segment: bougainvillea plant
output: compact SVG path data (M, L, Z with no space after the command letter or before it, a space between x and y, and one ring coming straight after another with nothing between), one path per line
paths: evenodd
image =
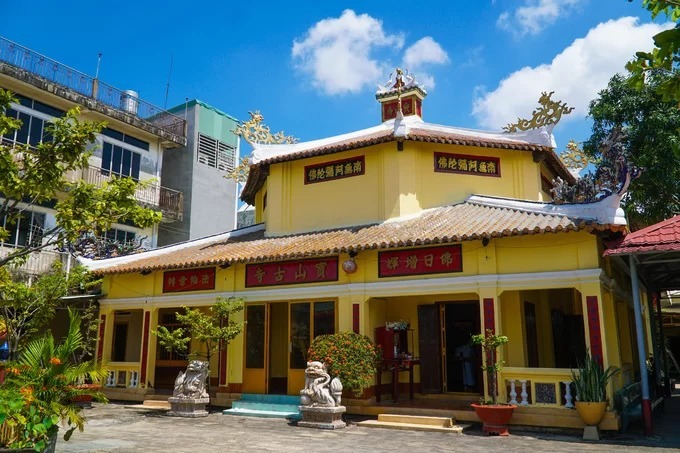
M373 385L373 379L379 367L382 356L382 352L379 346L375 345L367 336L358 334L351 331L344 331L335 334L318 336L313 341L308 351L308 361L319 361L326 364L329 374L333 377L338 377L345 388L357 395L363 394L363 390Z

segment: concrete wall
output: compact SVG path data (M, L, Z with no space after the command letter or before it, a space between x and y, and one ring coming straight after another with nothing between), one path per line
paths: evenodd
M198 162L198 134L201 133L237 148L238 139L231 131L236 127L236 121L216 110L193 101L187 104L187 146L166 151L164 156L162 178L165 186L182 191L184 195L184 211L183 220L159 226L159 246L166 245L228 231L236 227L237 188L235 182L224 177L226 172Z
M187 109L186 115L187 121L187 146L173 149L166 150L163 157L162 179L164 186L183 192L184 202L183 219L172 223L166 223L159 225L159 236L158 245L162 246L190 240L191 215L192 211L193 168L196 157L196 145L198 114L198 105L193 105Z

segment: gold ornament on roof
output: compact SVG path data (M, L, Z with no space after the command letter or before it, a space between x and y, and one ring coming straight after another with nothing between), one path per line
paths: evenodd
M545 126L554 125L558 123L563 115L571 113L575 107L568 107L567 104L560 101L553 101L550 97L554 94L554 90L549 93L543 91L539 100L540 107L532 112L532 117L530 120L519 118L516 123L510 123L502 129L507 133L536 129Z
M297 143L298 139L292 136L287 136L281 131L275 134L272 134L269 127L263 124L263 115L258 111L253 112L249 112L250 119L238 125L233 132L251 144L288 144Z
M596 160L585 154L583 150L579 147L577 142L571 139L566 146L566 150L560 153L560 158L568 169L581 170L585 169L590 164L595 164Z

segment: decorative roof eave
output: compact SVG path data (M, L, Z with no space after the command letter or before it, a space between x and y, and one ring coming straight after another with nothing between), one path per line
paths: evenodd
M334 256L343 253L409 247L453 243L459 243L487 238L496 239L507 237L567 232L585 231L589 232L600 231L623 231L625 227L614 225L604 225L584 220L577 226L539 228L509 229L489 234L477 234L444 236L440 238L430 238L402 241L386 241L329 248L307 252L285 253L270 255L259 255L246 258L228 258L197 260L190 260L180 264L141 266L131 269L119 270L115 268L96 270L92 270L93 274L102 276L107 275L157 271L209 266L216 266L238 264L246 264L330 256Z
M335 255L352 251L384 249L435 244L456 243L475 240L576 231L625 231L627 226L600 222L584 213L584 217L563 215L565 207L561 206L554 210L547 204L524 202L520 200L494 199L489 197L473 196L467 202L423 211L416 215L390 220L380 223L276 237L266 237L262 225L131 256L99 261L89 261L85 263L93 272L100 275L155 271L159 270L297 259ZM529 204L531 209L524 208L522 204Z

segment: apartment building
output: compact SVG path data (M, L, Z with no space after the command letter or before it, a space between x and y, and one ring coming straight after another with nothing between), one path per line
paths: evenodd
M97 137L89 167L66 175L73 180L82 179L97 185L104 183L113 175L128 176L140 181L153 180L151 184L138 190L136 197L140 204L163 212L163 225L182 221L184 213L182 191L166 186L162 178L164 154L169 150L185 147L187 143L185 119L148 103L132 90L123 91L0 36L0 88L12 91L17 100L6 113L23 121L21 129L2 138L4 144L21 143L35 145L46 139L46 127L50 120L61 116L71 107L80 106L82 120L103 121L107 124ZM29 207L21 220L9 228L11 232L9 239L0 244L0 257L9 253L15 248L42 241L41 232L55 225L54 202ZM122 242L137 241L145 248L155 248L158 243L158 226L143 229L131 224L116 224L105 234L108 238ZM47 270L60 255L57 251L45 251L31 257L20 269L28 275L37 275Z
M159 234L158 245L162 246L195 239L228 231L236 228L238 188L236 181L227 177L238 162L240 139L234 132L239 122L236 118L202 101L195 99L169 109L171 113L182 116L187 122L187 146L166 150L163 157L162 182L179 190L184 194L183 213L178 222L159 224Z

